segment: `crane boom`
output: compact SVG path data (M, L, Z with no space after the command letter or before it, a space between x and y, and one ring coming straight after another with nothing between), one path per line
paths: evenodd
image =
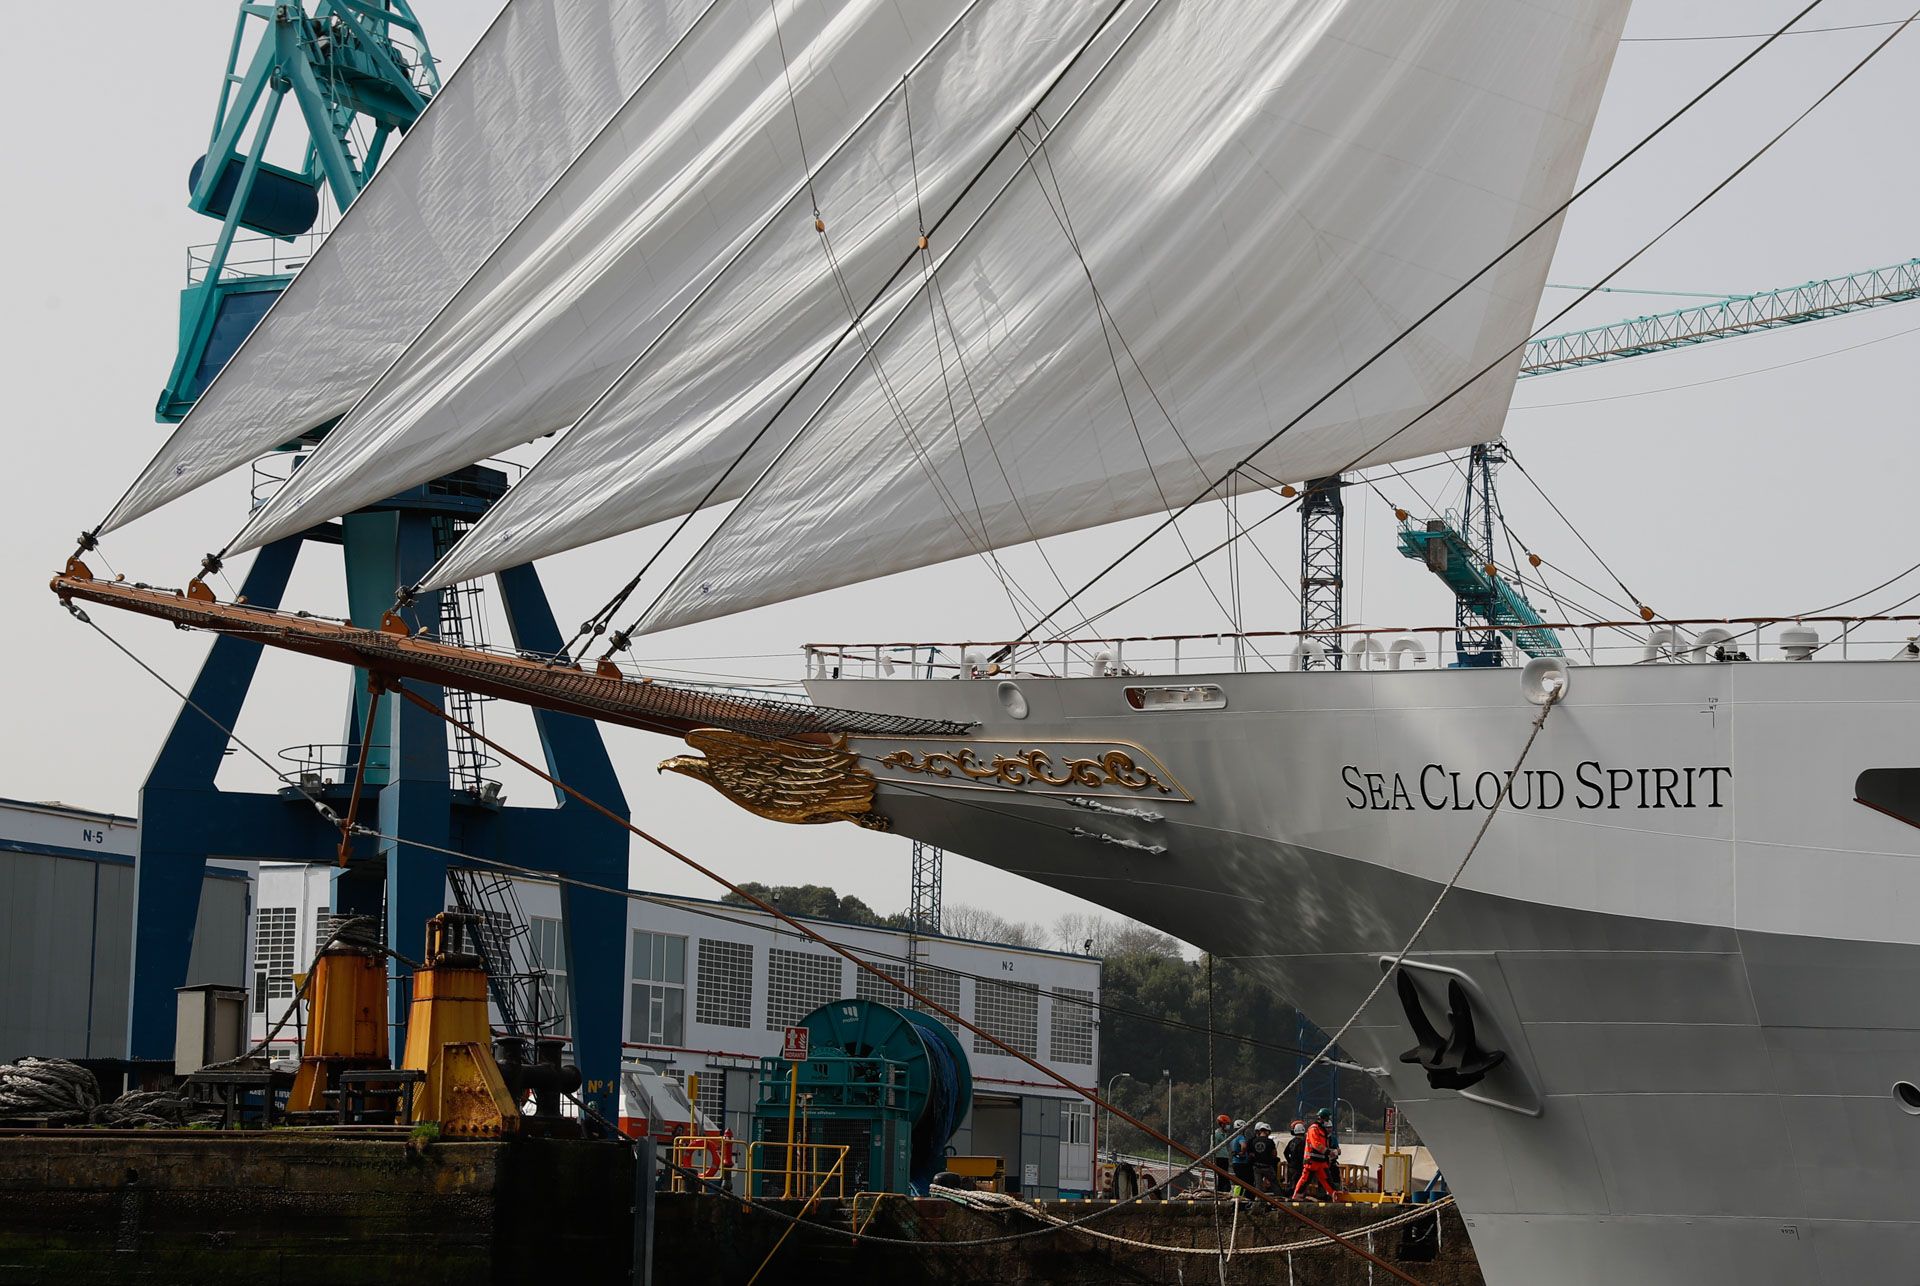
M1805 323L1920 298L1920 258L1898 264L1746 295L1734 295L1670 311L1534 339L1526 346L1519 375L1524 378Z

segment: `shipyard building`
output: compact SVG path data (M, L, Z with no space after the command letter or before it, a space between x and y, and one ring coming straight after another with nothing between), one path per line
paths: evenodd
M819 1006L846 996L899 1005L905 998L892 987L756 909L686 897L638 893L627 905L625 1068L694 1088L700 1112L717 1127L747 1139L762 1060L780 1055L784 1031ZM917 985L929 998L1091 1090L1098 1066L1100 961L1090 956L808 919L823 936L905 980L911 960ZM1038 1199L1089 1195L1094 1187L1094 1123L1089 1102L957 1026L954 1032L969 1053L974 1085L972 1103L949 1147L956 1154L1001 1157L1010 1187ZM251 970L253 1039L263 1039L296 991L295 978L333 927L330 867L267 863L260 865ZM568 966L559 887L546 881L515 879L512 890L529 948L544 973L527 1005L559 1010L556 1030L565 1032ZM290 1029L275 1040L278 1057L296 1059L296 1037Z
M139 833L135 819L63 805L0 799L0 962L0 1063L28 1055L81 1059L118 1059L126 1054L133 920L134 863ZM209 862L204 876L186 983L243 986L247 977L250 864Z

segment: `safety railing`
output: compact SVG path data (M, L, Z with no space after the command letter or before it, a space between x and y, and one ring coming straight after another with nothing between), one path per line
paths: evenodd
M281 749L275 757L292 765L292 770L304 786L322 786L350 781L357 767L357 747L349 744L306 743ZM377 747L366 761L369 772L384 773L389 767L386 749Z
M748 1143L745 1150L747 1192L760 1197L796 1197L809 1192L841 1200L854 1194L846 1169L848 1146L797 1140L790 1143L784 1140L758 1140Z
M307 263L327 233L315 231L288 238L264 236L235 237L231 243L227 255L220 268L220 280L283 276L291 276ZM212 270L215 251L219 245L216 241L187 247L188 262L187 285L202 284Z
M1473 656L1488 630L1449 626L1357 626L1309 635L1299 631L1069 638L1039 644L996 641L841 643L808 644L802 652L808 678L988 678L1021 675L1064 677L1203 674L1277 670L1426 670L1450 668L1465 655L1467 665L1488 663ZM1570 664L1602 665L1828 660L1920 660L1920 615L1852 616L1822 615L1632 621L1546 622L1537 628L1560 631ZM1530 658L1504 638L1498 664L1521 667Z

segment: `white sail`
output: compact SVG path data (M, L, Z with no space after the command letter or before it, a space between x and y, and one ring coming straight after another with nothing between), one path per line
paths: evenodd
M1626 0L1297 0L1164 4L986 217L941 263L937 309L909 306L647 614L642 628L655 631L1005 545L1182 505L1202 491L1563 201L1571 190L1627 7ZM1404 426L1527 335L1558 230L1546 229L1259 456L1260 469L1291 481L1497 437L1518 353L1436 413ZM1088 274L1109 310L1103 327Z
M1021 155L1007 144L1015 127L1117 8L1117 0L983 0L927 57L807 186L799 190L766 231L605 396L425 579L425 585L453 583L687 512L696 507L729 463L890 281L917 282L916 247L922 225L944 236L937 219L998 151L1011 174ZM712 499L736 498L754 476L742 467L728 476ZM816 205L827 234L815 229Z
M271 501L256 513L231 548L251 548L572 424L717 276L726 271L730 288L771 296L781 284L762 264L735 262L744 246L794 199L802 208L777 234L812 236L808 191L839 190L870 165L866 138L842 145L930 49L942 43L1020 58L1001 38L978 42L954 33L959 18L1006 0L782 0L725 0L625 107L479 271ZM982 92L1001 84L989 67L975 69ZM803 266L826 279L818 254Z
M110 514L102 530L118 528L345 411L450 296L693 23L707 0L512 0L315 254Z

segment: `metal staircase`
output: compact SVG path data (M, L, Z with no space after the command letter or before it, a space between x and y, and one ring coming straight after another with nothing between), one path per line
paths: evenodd
M521 910L511 879L500 873L467 867L449 867L447 877L457 911L475 918L477 929L473 941L487 973L489 991L502 1024L510 1034L530 1038L554 1032L564 1016L546 984L547 972L537 957L526 916Z

